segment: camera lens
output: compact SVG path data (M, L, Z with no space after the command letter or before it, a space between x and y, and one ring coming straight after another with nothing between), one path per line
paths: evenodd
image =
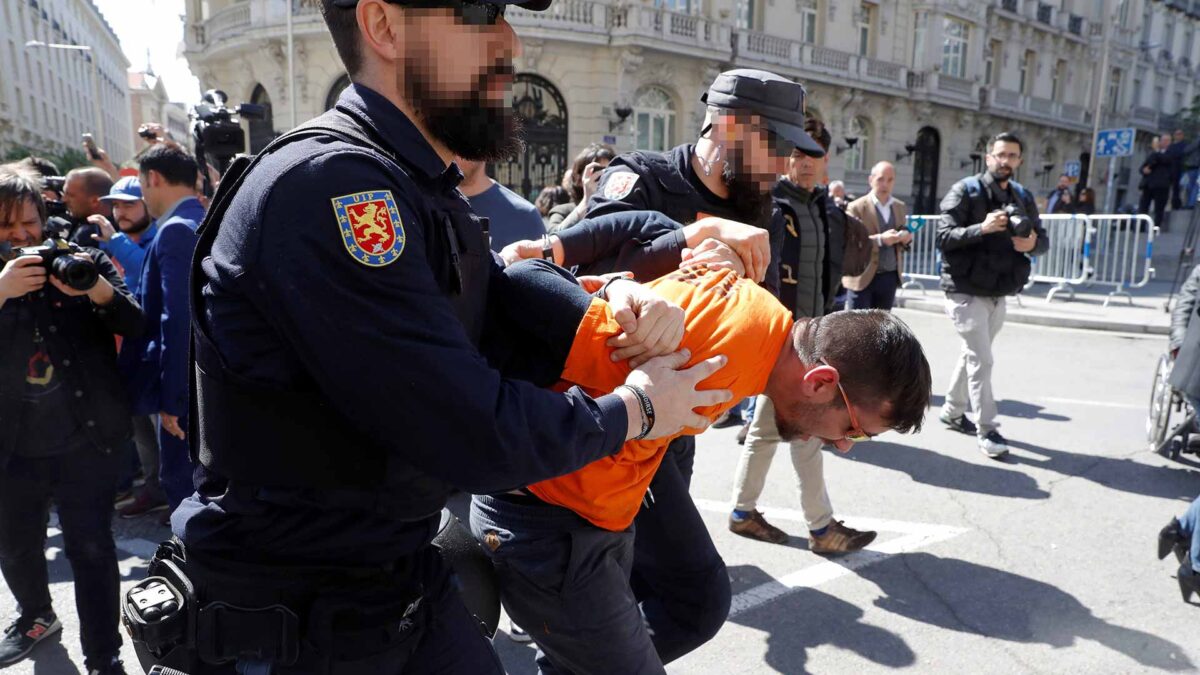
M95 265L91 260L87 261L68 255L60 255L52 262L51 271L61 282L76 290L85 291L90 289L97 283L99 274Z

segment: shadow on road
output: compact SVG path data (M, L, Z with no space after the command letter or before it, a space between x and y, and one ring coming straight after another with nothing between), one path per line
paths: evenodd
M764 607L755 608L733 618L731 622L760 630L767 634L766 663L780 673L806 673L807 650L826 644L851 652L882 666L896 668L914 665L916 655L900 636L880 627L861 622L865 612L859 607L831 595L812 588L802 588ZM753 564L729 567L730 575L752 586L771 581L771 576ZM786 616L795 617L794 621L780 619Z
M940 557L924 552L897 555L878 564L858 569L859 576L877 585L886 596L875 601L876 606L907 618L941 628L1013 642L1045 644L1055 648L1069 648L1084 640L1090 640L1129 657L1145 667L1174 671L1190 670L1195 667L1180 645L1148 633L1110 623L1096 616L1076 598L1055 586L1005 571L957 559Z
M80 670L70 659L66 647L62 644L63 632L61 631L56 635L50 638L30 653L27 662L32 664L32 674L37 675L80 675Z
M1046 499L1050 494L1041 489L1034 478L1017 471L997 465L982 465L927 449L886 442L872 441L854 446L854 451L844 456L850 460L906 473L916 482L951 489L984 494L1025 499ZM963 452L976 452L974 441L964 437Z
M1005 399L997 401L997 410L1000 415L1009 417L1025 419L1038 419L1059 422L1071 421L1070 417L1058 413L1046 412L1046 406L1025 402ZM941 394L931 396L930 407L939 411L945 401L945 396Z

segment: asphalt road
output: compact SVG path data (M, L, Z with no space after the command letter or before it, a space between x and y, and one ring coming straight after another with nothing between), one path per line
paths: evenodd
M1147 452L1143 441L1146 404L1154 362L1164 349L1164 338L1008 324L998 338L995 389L1012 454L1000 462L981 455L970 438L942 429L932 408L919 436L887 435L844 456L827 455L826 475L836 514L850 525L878 529L881 535L867 551L834 560L808 553L787 452L779 453L760 505L770 520L794 535L786 545L770 545L735 537L725 529L737 452L733 429L711 431L700 439L692 492L729 567L736 598L729 622L713 641L667 668L675 674L788 673L864 673L903 669L920 672L1023 673L1115 673L1200 670L1200 606L1181 603L1172 565L1154 558L1156 531L1200 492L1200 463L1172 461ZM82 670L70 576L56 528L51 527L48 551L56 606L66 625L63 636L39 647L33 658L4 672L64 675ZM935 403L939 404L959 347L950 322L939 315L900 311L921 338L934 371ZM144 575L144 559L166 532L144 520L116 523L126 584ZM514 644L501 633L496 644L511 674L533 673L531 648ZM0 592L0 616L15 612L10 594ZM137 663L126 644L126 665Z

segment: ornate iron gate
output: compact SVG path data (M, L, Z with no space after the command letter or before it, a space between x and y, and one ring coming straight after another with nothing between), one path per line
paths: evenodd
M544 78L531 74L517 74L514 80L514 110L524 129L525 150L506 162L498 162L488 165L489 173L494 179L532 202L544 187L559 184L567 167L568 116L565 101L558 89Z

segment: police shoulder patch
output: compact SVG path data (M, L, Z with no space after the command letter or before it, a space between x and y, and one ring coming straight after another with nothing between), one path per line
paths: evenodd
M617 200L622 199L631 193L639 177L636 173L629 171L620 171L614 173L608 177L605 183L603 195L605 198Z
M360 263L373 267L386 266L400 257L405 245L405 235L401 218L392 193L387 190L374 190L336 197L331 200L346 250Z

